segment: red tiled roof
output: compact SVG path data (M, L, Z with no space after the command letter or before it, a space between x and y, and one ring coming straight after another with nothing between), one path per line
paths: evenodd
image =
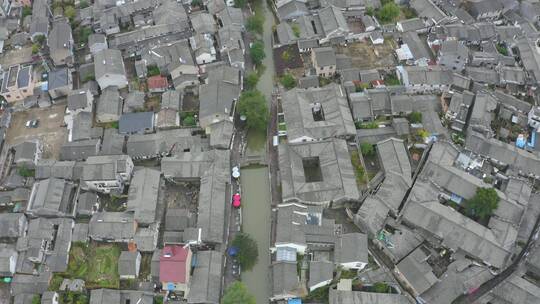
M184 248L183 246L177 245L170 245L164 247L161 254L160 259L160 281L165 282L186 283L186 268L187 258L190 250L189 247Z
M151 89L166 88L168 87L168 83L167 78L163 76L157 75L158 76L153 76L148 78L147 82L148 84L148 88Z

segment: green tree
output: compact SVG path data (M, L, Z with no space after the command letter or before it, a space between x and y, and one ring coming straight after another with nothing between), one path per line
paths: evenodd
M417 111L413 111L413 112L409 114L408 118L411 123L415 123L415 124L423 122L422 121L422 113Z
M192 0L191 3L192 6L201 6L202 2L201 0Z
M239 99L237 107L238 112L242 115L245 115L247 118L247 127L259 130L265 130L267 125L268 115L268 109L267 104L265 98L260 91L254 90L243 92Z
M43 35L39 35L34 38L35 42L40 44L42 47L44 43L46 39L47 38Z
M89 6L88 1L84 0L81 0L79 3L80 10L81 9L83 9L88 7Z
M195 126L196 124L196 122L194 116L193 116L189 115L191 116L186 116L183 120L183 125L186 126Z
M264 17L258 14L249 17L246 22L246 27L249 32L261 34L263 33Z
M398 5L397 5L393 2L387 2L377 13L377 18L383 23L390 23L394 21L399 15L400 13L400 9Z
M32 304L40 304L41 302L40 296L38 295L34 295L32 299Z
M489 217L498 206L498 203L500 199L495 189L493 188L477 188L475 196L465 202L465 208L467 215L477 218L481 219L485 219Z
M299 26L297 25L299 24L293 23L291 26L291 28L296 38L299 38L301 34L301 31Z
M281 77L280 82L286 89L290 89L294 88L297 84L297 82L293 75L292 76L289 72Z
M251 90L255 89L257 84L259 80L259 76L257 72L252 72L246 76L245 80L246 88L247 90Z
M496 48L499 53L505 56L508 56L508 51L505 45L503 44L496 44Z
M373 145L369 143L364 142L360 144L361 151L362 155L367 156L371 156L375 154L375 151Z
M370 6L366 7L365 12L366 15L370 16L374 16L374 14L375 12L373 7L368 7Z
M88 27L81 27L79 31L80 31L79 40L80 40L79 43L84 43L84 44L88 43L88 39L91 34L93 33L92 28Z
M18 174L23 177L33 177L35 175L35 171L26 167L27 166L23 165L22 166L18 168Z
M259 65L266 56L265 52L264 51L264 46L262 41L258 40L258 41L253 42L250 48L250 55L253 61L256 65Z
M66 6L64 9L64 16L68 18L72 23L76 15L76 11L74 7L72 6Z
M32 15L32 7L30 6L24 6L22 9L22 16L23 20L26 16Z
M250 270L256 263L258 259L258 249L256 241L248 234L244 233L238 233L233 240L232 245L238 248L238 253L237 258L242 270Z
M227 288L221 302L223 304L256 304L256 300L254 296L249 293L245 285L241 281L236 281L231 285Z
M386 283L382 282L376 282L373 286L374 291L377 293L389 293L390 289L388 285Z
M155 65L150 65L148 66L147 67L147 75L148 77L160 75L160 69Z
M247 2L246 0L235 0L234 2L234 6L237 8L244 8Z
M40 48L41 48L39 44L35 43L33 44L32 45L32 54L36 54L39 53Z

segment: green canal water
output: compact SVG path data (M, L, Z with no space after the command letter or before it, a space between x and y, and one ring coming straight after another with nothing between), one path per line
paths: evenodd
M270 253L269 254L270 240L271 211L270 206L270 188L268 174L268 170L266 166L252 166L241 169L242 196L243 208L242 212L243 216L243 231L250 234L253 238L257 240L259 255L258 261L252 270L242 272L242 280L246 285L248 289L256 298L258 303L268 303L270 282L269 277Z
M250 166L241 168L242 202L242 230L249 234L257 241L259 254L258 262L251 271L242 272L242 280L246 285L250 293L255 296L258 304L268 303L270 294L270 281L269 268L271 260L270 255L271 213L271 198L268 166ZM271 30L274 23L274 17L267 5L266 1L262 0L265 17L263 40L265 48L266 58L262 61L266 68L259 81L256 88L266 96L269 105L272 96L274 69L274 65L272 53L272 34ZM263 155L262 160L266 153L266 132L249 132L247 137L248 145L246 155Z

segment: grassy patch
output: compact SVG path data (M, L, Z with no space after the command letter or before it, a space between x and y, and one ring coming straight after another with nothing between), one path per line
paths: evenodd
M181 122L182 126L191 127L196 126L197 122L195 117L196 113L197 112L184 112L180 113Z
M88 246L84 244L73 244L70 253L70 257L67 272L69 278L85 279L87 275L88 271L87 252Z
M119 288L118 261L120 254L120 249L118 246L111 244L91 246L88 258L88 264L93 266L88 269L86 287L91 289L93 285L98 288Z
M87 294L86 293L78 292L73 292L67 291L69 292L62 292L59 298L59 303L62 304L84 304L89 303L89 299Z
M22 166L18 168L18 174L23 177L34 177L35 175L35 170L27 168L26 166L22 165Z
M329 286L324 286L319 288L318 288L311 292L303 299L307 301L307 302L324 303L328 303L329 295Z
M356 122L355 125L357 129L377 129L379 126L380 125L376 122L369 122L365 123L361 122Z
M154 303L157 304L163 304L163 296L155 296L154 299Z
M384 80L385 84L390 86L397 85L401 85L401 83L397 76L393 74L389 74L385 76Z
M119 127L119 122L117 121L112 121L114 122L98 123L97 125L105 129L118 129Z
M58 291L64 279L61 274L55 273L52 278L49 284L49 290L52 291Z
M160 75L160 69L155 65L150 65L148 66L147 67L147 76L150 77Z
M345 269L341 271L341 275L340 278L343 279L353 279L357 277L358 273L357 271L352 269L350 270L345 270Z
M86 280L86 288L111 288L115 289L119 288L118 261L121 249L117 245L111 244L101 244L93 243L89 245L74 243L70 251L70 257L67 272L52 278L59 281L64 278L74 279L76 278Z
M142 255L140 268L140 272L139 277L143 279L145 279L150 276L151 272L151 264L152 254L144 253Z
M358 151L352 151L351 154L351 160L355 173L357 184L360 185L365 184L365 170L362 165L360 161L360 157Z

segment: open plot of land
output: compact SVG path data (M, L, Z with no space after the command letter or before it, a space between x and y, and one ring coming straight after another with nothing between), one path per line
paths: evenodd
M27 140L38 139L43 143L43 158L53 158L58 159L60 148L65 141L67 134L67 130L63 125L65 105L56 105L49 108L35 108L25 111L13 113L10 127L7 132L6 140L7 146L11 146L16 145ZM37 128L27 128L25 123L29 120L39 120L39 124Z
M176 184L170 183L166 183L164 194L164 200L166 205L168 209L175 208L184 208L188 209L193 212L196 212L198 203L199 187L198 183L180 183Z
M76 278L85 280L87 288L119 288L118 261L121 250L119 246L114 244L102 244L92 243L88 245L84 244L73 244L70 253L70 258L67 272L60 276L71 279Z
M192 93L188 92L183 95L181 111L187 111L191 112L200 110L199 109L199 98Z
M369 42L363 41L360 42L350 43L346 46L336 46L336 52L344 54L352 58L353 67L364 69L377 68L393 67L396 65L396 61L394 53L395 43L390 39L385 39L384 43L380 45L374 45Z

